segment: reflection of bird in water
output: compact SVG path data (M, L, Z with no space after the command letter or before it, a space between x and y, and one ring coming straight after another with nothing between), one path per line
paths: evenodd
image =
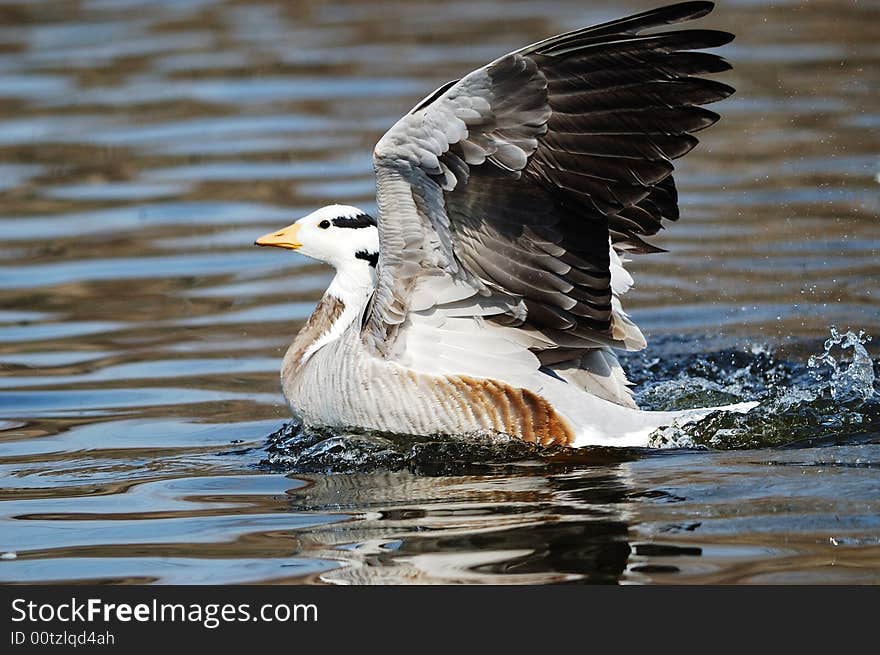
M405 473L382 473L315 477L311 484L291 495L297 510L352 512L358 520L310 529L299 534L299 545L308 556L341 562L342 567L319 575L323 582L346 584L458 583L529 584L572 581L615 583L625 570L630 552L627 537L629 527L621 510L633 489L620 466L589 467L572 473L548 474L547 470L491 476L420 477Z
M554 37L502 57L429 95L387 132L374 149L379 221L354 207L328 206L257 240L257 244L292 249L336 267L336 277L288 351L282 365L283 393L307 426L357 427L411 434L506 433L537 443L643 445L654 428L679 420L694 420L710 411L646 412L638 410L613 349L636 350L646 346L641 332L623 311L619 298L633 283L621 256L659 250L642 239L679 217L672 161L698 144L692 133L714 124L719 116L699 106L727 97L733 88L695 76L729 69L721 57L693 50L724 45L732 35L710 30L657 31L645 34L644 30L704 16L714 5L690 1Z

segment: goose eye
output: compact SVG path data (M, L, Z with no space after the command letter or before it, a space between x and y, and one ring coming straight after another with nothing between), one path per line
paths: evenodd
M318 225L318 227L322 229L326 229L330 227L331 223L327 220L322 220Z

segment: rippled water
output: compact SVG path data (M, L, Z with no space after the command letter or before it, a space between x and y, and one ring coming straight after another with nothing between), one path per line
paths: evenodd
M681 407L743 398L760 400L759 410L744 417L712 417L692 431L654 435L660 450L537 451L518 443L407 441L391 435L304 435L289 427L276 376L283 350L330 280L327 270L292 255L253 249L253 238L329 201L372 206L371 147L382 132L432 88L510 49L557 32L646 8L645 2L511 2L383 3L207 0L31 0L0 5L0 373L0 582L96 581L184 583L287 582L880 582L880 409L865 380L878 367L880 208L879 8L863 2L725 2L703 25L736 31L738 39L723 51L736 67L725 77L739 92L717 108L725 117L678 167L683 219L657 241L671 253L639 258L630 266L638 282L626 305L649 337L649 350L626 358L643 405ZM832 326L873 335L862 358L832 342L828 352L842 379L822 355Z

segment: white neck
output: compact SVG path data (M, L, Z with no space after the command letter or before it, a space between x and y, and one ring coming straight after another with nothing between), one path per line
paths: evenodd
M334 277L325 294L336 298L343 302L344 308L342 313L329 329L314 342L303 355L303 362L322 347L340 337L353 322L361 317L364 307L375 287L375 271L366 260L357 259L347 262L338 268Z

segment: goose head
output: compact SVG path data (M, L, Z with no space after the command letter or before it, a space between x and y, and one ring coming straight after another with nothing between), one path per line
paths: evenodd
M359 266L377 267L379 252L379 238L376 220L359 208L342 205L330 205L317 210L288 226L261 236L254 243L259 246L270 246L293 250L311 258L332 265L338 270Z

